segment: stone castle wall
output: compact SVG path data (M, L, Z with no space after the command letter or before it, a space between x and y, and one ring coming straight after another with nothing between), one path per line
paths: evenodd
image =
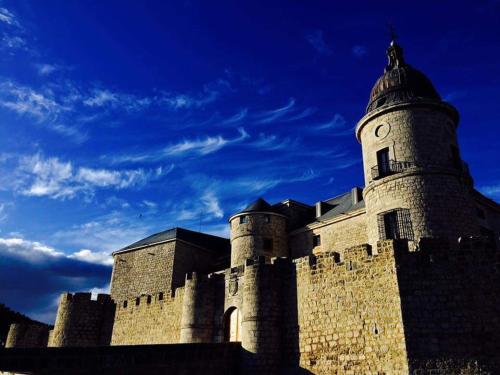
M312 253L325 252L334 252L332 251L342 252L346 249L361 243L367 243L366 215L363 209L362 211L348 214L329 223L304 230L297 231L291 234L289 240L292 258L296 258L306 256ZM321 245L316 247L313 246L313 235L321 235Z
M118 303L144 295L150 295L175 289L184 285L185 273L196 271L203 273L208 273L214 271L214 266L218 263L217 254L207 250L190 244L181 240L176 240L115 254L111 288L111 296Z
M89 346L97 346L110 344L114 312L114 304L111 300L109 295L99 294L96 301L91 299L91 293L65 293L61 295L54 328L50 333L48 347Z
M182 304L184 292L184 288L178 288L172 297L170 291L157 293L153 295L147 295L132 299L124 301L117 305L116 310L112 336L111 345L129 345L152 344L172 344L180 342L180 333L182 309Z
M390 246L380 246L378 254L372 255L368 244L347 249L340 258L336 253L325 252L317 256L313 255L295 260L296 266L296 297L294 302L293 290L289 296L291 304L288 308L293 310L285 314L285 322L284 333L288 335L284 357L297 358L297 365L315 374L380 373L403 373L407 371L406 352L394 253ZM297 315L294 322L293 309L297 309Z
M500 339L500 254L498 250L489 249L481 239L463 241L457 246L446 241L426 239L420 244L421 252L397 252L398 276L401 298L401 307L411 371L420 372L432 370L450 374L469 373L500 373L500 354L498 350Z
M111 284L111 296L116 303L119 304L126 300L134 298L144 294L153 294L172 289L172 275L174 268L174 258L176 242L174 241L164 243L151 246L146 248L120 253L114 255L114 263Z

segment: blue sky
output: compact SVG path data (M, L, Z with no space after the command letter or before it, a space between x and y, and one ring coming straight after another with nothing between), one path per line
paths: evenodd
M408 62L429 76L444 99L457 106L461 114L459 137L463 157L469 164L478 189L494 199L500 199L498 102L500 77L500 1L422 1L408 7L406 2L246 1L144 1L2 1L0 6L0 302L44 321L52 321L58 294L64 291L107 290L110 276L110 252L157 231L179 226L227 236L227 218L260 195L272 203L288 198L310 203L331 197L363 184L360 146L354 138L353 127L363 115L372 85L384 70L388 41L387 23L395 25Z

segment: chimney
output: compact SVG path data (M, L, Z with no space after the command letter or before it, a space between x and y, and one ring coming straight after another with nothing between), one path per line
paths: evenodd
M352 203L354 205L363 200L362 193L362 189L358 187L354 187L351 191Z
M320 217L321 216L331 209L333 208L333 206L325 202L320 201L318 202L317 202L315 206L316 208L316 218Z

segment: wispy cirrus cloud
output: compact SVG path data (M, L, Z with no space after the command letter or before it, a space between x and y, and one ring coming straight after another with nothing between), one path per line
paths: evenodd
M21 115L28 115L34 117L37 121L42 121L56 118L59 114L68 109L56 102L52 92L48 90L40 91L35 90L27 86L20 85L11 80L7 80L0 84L0 105Z
M69 102L66 96L66 102L59 101L52 89L48 88L43 88L38 90L31 87L19 84L11 80L5 80L0 86L0 106L21 116L28 116L35 120L36 124L45 126L50 130L73 140L79 143L87 140L87 133L81 130L79 126L76 125L70 126L64 124L69 121L67 117L73 113L73 103Z
M236 114L230 117L223 121L222 120L222 125L236 124L242 121L246 117L248 113L248 109L247 108L243 108Z
M44 63L42 64L35 64L35 66L39 75L42 76L48 76L57 71L61 69L58 65Z
M0 8L0 22L2 22L12 26L19 26L19 22L15 16L12 12L5 8Z
M319 30L314 30L310 32L308 32L305 36L305 38L310 45L321 55L328 56L332 56L333 52L329 45L325 42L324 38L324 34L323 31Z
M275 134L268 134L260 133L257 139L249 144L252 146L260 149L271 150L269 151L288 149L294 148L298 143L298 139L293 139L289 137L285 137L283 138Z
M28 50L28 45L25 34L25 31L18 19L18 18L13 12L6 8L0 6L0 21L3 25L1 32L1 42L0 44L3 49L8 51L8 53L12 53L16 50Z
M176 110L198 108L203 108L207 105L214 102L224 93L231 90L231 85L227 80L219 79L206 85L205 84L201 92L197 93L182 94L164 93L160 99L160 103L164 103L170 108Z
M202 138L184 139L176 143L171 144L161 149L145 153L135 154L129 154L114 156L104 156L104 158L110 159L112 163L137 162L156 162L161 160L190 155L197 155L204 156L218 151L227 146L239 143L250 137L244 128L238 128L239 135L232 138L228 138L222 135L212 136L207 136Z
M95 88L89 96L83 99L83 104L86 106L96 108L103 108L114 109L118 108L127 110L128 111L138 111L148 107L152 104L154 98L146 97L138 97L134 95L113 91L107 89Z
M339 114L335 114L331 120L327 122L314 125L310 128L317 131L328 130L331 136L344 136L353 135L354 129L347 126L347 122L343 116Z
M294 98L290 98L286 105L275 109L262 111L255 115L258 124L264 124L271 123L277 120L282 118L290 112L295 106L296 102Z
M159 179L171 172L173 165L166 168L160 167L149 170L140 169L128 170L115 170L74 166L71 161L63 161L56 157L46 158L39 154L28 156L21 156L14 172L14 180L10 186L16 193L27 196L44 197L63 200L72 199L80 194L87 198L91 198L98 189L112 189L117 190L141 188L149 182Z

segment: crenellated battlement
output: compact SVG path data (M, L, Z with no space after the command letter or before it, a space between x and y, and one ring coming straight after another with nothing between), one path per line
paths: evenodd
M90 302L91 303L108 304L113 302L109 294L98 294L96 299L92 299L92 294L87 292L77 292L75 293L65 293L61 294L60 301L62 303L74 303L74 304Z
M153 294L144 294L135 298L132 298L118 302L117 305L117 310L121 310L138 308L140 307L145 308L153 306L158 304L162 304L169 303L175 301L177 295L181 294L185 287L181 287L176 289L176 293L172 294L169 290L165 292L160 292Z

